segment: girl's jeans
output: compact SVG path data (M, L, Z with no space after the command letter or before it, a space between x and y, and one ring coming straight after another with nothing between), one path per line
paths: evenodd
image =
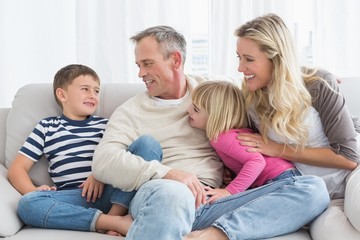
M107 213L110 209L113 203L120 204L128 208L130 202L135 194L135 191L131 192L124 192L109 185L105 185L102 197L94 202L88 202L81 195L82 189L77 189L54 191L36 191L26 194L20 199L18 207L18 214L25 224L42 228L49 228L75 230L90 231L95 231L95 224L99 215L103 212ZM162 160L162 150L160 145L156 140L149 136L144 135L140 137L129 146L128 151L143 158L148 161L153 160Z
M130 205L130 211L135 221L130 228L126 240L179 240L191 231L198 230L213 226L224 232L230 240L255 239L263 239L294 232L312 220L326 209L330 200L324 181L318 176L296 176L286 171L283 177L279 176L277 180L257 188L223 198L211 204L207 204L195 209L194 197L186 185L176 181L161 179L149 181L142 185L137 192Z

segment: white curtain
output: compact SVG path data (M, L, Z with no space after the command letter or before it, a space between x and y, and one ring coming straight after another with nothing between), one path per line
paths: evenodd
M209 68L212 72L230 75L234 77L238 77L236 52L235 45L236 39L233 34L236 28L247 21L264 14L272 12L282 17L293 34L298 51L300 61L303 65L320 67L325 68L337 75L343 77L360 77L359 59L360 51L360 1L354 0L304 0L300 1L278 0L211 0L211 12L210 16L211 26L209 32L211 59Z
M170 25L184 34L188 44L188 53L185 70L189 73L224 74L238 78L234 30L243 23L265 13L274 12L283 18L294 35L299 51L299 56L305 65L314 65L326 68L339 76L350 77L360 77L360 70L357 58L360 54L360 13L360 0L304 0L300 1L278 0L94 0L0 0L0 107L9 107L17 89L28 83L51 83L57 70L70 63L81 63L92 67L99 75L103 83L108 82L138 82L137 68L134 62L133 45L129 38L137 32L154 25Z
M99 75L103 82L132 82L139 81L133 53L133 45L129 38L141 30L154 25L170 25L184 34L187 39L191 35L191 14L189 10L190 0L169 1L165 0L95 0L91 1L83 0L0 0L0 77L1 81L0 94L0 107L9 107L18 88L29 83L52 83L53 77L58 69L70 63L80 63L92 67Z

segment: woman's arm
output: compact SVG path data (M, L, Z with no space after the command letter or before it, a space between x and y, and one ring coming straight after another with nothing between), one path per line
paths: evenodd
M276 143L269 140L266 145L259 134L239 134L238 138L243 145L254 147L247 151L258 152L271 156L281 157L292 161L311 165L344 169L352 170L356 167L359 160L359 156L356 137L357 135L352 118L346 107L344 98L339 92L338 84L335 76L325 70L321 70L316 74L326 81L316 80L308 83L307 87L313 99L313 106L319 114L323 126L324 132L328 139L330 144L329 148L314 148L308 147L301 151L285 145ZM261 143L259 148L254 148L257 141Z
M324 70L319 70L316 75L326 81L315 81L306 85L312 97L313 102L313 106L319 114L323 126L324 132L328 139L332 150L335 153L344 156L346 159L358 162L360 157L358 150L358 146L356 138L357 134L354 124L355 124L350 113L347 108L344 96L340 92L338 83L334 75Z
M278 157L286 159L295 162L317 166L352 170L356 168L357 164L356 162L350 160L339 154L337 154L329 148L306 148L303 150L297 150L290 146L284 144L280 144L275 142L268 139L266 144L262 139L261 135L257 134L245 133L239 133L238 138L241 145L248 146L247 151L250 152L257 152L266 155L274 157ZM256 147L256 142L259 142L259 147Z

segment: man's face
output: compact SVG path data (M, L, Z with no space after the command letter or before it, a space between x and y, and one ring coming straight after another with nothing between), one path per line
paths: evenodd
M149 95L165 99L174 99L174 93L178 91L178 86L176 83L173 57L171 55L167 60L160 51L158 42L152 37L146 37L137 42L135 49L135 61L139 68L138 76L144 81L148 90Z

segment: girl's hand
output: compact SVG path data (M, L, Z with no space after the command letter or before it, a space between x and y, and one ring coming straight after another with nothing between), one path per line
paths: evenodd
M57 190L56 186L40 185L42 186L38 186L36 189L36 191L55 191Z
M212 203L219 199L224 197L229 196L232 194L225 189L218 189L220 188L213 189L210 187L206 186L205 188L207 197L208 196L211 196L207 199L206 203Z
M86 180L86 181L79 186L79 187L83 189L82 192L82 197L86 197L87 201L88 202L93 201L91 202L95 202L98 197L99 199L102 195L104 187L104 184L93 177L93 175L90 175Z
M282 152L283 152L285 146L283 144L279 144L267 138L265 143L261 135L256 133L239 133L237 137L237 140L238 138L240 144L244 146L248 146L250 147L246 150L249 152L257 152L268 156L275 157L280 157Z

